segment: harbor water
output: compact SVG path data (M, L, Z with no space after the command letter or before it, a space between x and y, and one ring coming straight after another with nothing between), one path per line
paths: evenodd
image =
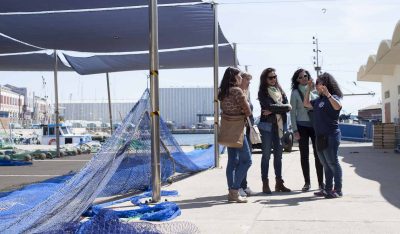
M174 139L175 138L179 145L187 145L206 144L213 144L214 142L214 135L212 134L173 134Z

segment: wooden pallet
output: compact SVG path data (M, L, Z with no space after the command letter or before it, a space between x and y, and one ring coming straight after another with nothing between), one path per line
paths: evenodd
M399 132L400 128L399 126L392 123L385 123L383 124L378 124L374 125L374 126L373 147L377 149L390 149L390 148L394 149L398 140Z

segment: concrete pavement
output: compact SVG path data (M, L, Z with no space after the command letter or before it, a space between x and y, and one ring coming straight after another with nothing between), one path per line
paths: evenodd
M182 215L173 221L188 221L195 224L203 233L351 233L400 233L400 154L396 154L391 150L374 150L370 143L360 143L354 144L342 143L339 154L343 172L343 191L345 195L341 198L328 200L323 198L314 197L313 193L317 187L317 183L312 153L310 159L312 190L308 192L300 192L304 183L300 163L300 156L297 146L292 153L283 153L283 174L285 185L293 190L291 193L275 193L267 195L261 193L260 162L261 156L260 152L253 154L253 164L248 173L249 186L256 192L258 196L249 197L249 203L245 204L228 203L226 198L227 192L225 171L226 155L222 155L221 160L222 168L205 171L179 181L163 188L163 190L176 190L181 194L177 197L165 197L171 201L175 201L182 210ZM25 183L29 183L64 174L71 170L77 171L89 160L90 156L81 155L73 157L66 157L59 160L44 160L35 161L32 167L2 167L0 175L0 190L7 190ZM273 178L272 159L270 165L270 178ZM276 184L272 180L271 188Z
M315 197L313 193L317 187L316 175L312 155L310 159L312 190L308 192L300 192L304 183L300 163L299 151L283 154L283 174L285 185L293 190L291 193L274 193L270 195L261 194L260 162L261 154L253 154L253 164L248 173L249 186L255 191L260 193L256 196L249 197L249 204L234 204L228 203L226 198L227 192L225 171L226 155L222 155L221 164L224 168L209 170L163 188L167 190L178 190L180 196L168 199L176 202L182 210L182 215L175 220L190 221L199 227L202 233L400 233L400 154L396 154L391 150L374 150L370 143L364 143L350 144L342 143L339 154L343 172L343 197L336 199L327 199ZM272 164L270 164L270 178L273 178ZM272 181L272 187L276 184Z

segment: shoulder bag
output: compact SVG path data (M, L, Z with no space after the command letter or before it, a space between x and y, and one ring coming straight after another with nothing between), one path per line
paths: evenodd
M233 148L242 148L243 146L244 135L245 123L245 119L246 119L244 115L233 116L222 114L221 117L221 122L218 134L218 143L225 146Z
M248 125L249 123L250 133L250 138L251 144L257 144L261 143L261 138L259 130L257 126L258 125L252 125L249 117L247 117Z

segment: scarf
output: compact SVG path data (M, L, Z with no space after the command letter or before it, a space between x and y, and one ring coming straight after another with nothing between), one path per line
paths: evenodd
M303 97L305 97L305 94L308 87L306 86L308 85L303 85L299 84L298 86L298 90L303 94ZM310 100L314 100L318 98L318 93L317 95L315 90L312 90L310 93Z
M271 98L278 104L282 104L283 98L282 100L282 95L280 91L280 90L275 87L268 87L268 93ZM282 138L284 133L283 130L283 120L281 114L275 114L276 116L277 121L279 138Z

